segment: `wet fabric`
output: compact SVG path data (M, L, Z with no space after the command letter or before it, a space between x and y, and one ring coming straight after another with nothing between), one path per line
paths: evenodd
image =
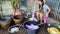
M26 27L30 30L35 30L39 28L39 26L31 24L32 25L26 25Z

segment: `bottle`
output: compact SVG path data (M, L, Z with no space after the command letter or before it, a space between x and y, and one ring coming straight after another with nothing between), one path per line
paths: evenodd
M47 23L46 28L45 26L46 30L51 27L51 24L49 23Z
M48 29L49 27L50 29L51 25L50 23L46 24L48 25Z
M48 27L51 27L51 25L52 24L48 23Z

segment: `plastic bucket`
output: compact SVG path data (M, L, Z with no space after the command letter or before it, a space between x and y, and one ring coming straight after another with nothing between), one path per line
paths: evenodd
M39 28L35 30L31 30L29 29L24 25L28 24L28 25L32 24L40 26L37 24L41 24L35 21L25 21L23 25L24 29L26 30L27 34L37 34L37 31Z
M20 30L19 28L21 27L19 25L14 25L8 28L8 32L9 32L9 34L18 34L19 31ZM14 31L14 30L17 30L17 31ZM14 29L13 28L14 28ZM13 29L13 30L12 30Z
M4 29L6 29L10 27L11 19L10 17L3 17L0 21L1 27Z
M15 24L21 24L23 20L23 16L17 15L13 17L13 20Z

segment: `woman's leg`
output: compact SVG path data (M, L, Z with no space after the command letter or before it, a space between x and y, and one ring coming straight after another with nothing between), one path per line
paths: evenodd
M40 22L42 22L43 18L43 13L40 13Z
M40 15L39 11L36 11L36 16L39 22L39 13Z

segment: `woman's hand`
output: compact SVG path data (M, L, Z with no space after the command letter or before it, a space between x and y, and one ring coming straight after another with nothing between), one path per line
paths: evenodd
M18 8L15 13L15 15L22 15L22 14L19 10Z

